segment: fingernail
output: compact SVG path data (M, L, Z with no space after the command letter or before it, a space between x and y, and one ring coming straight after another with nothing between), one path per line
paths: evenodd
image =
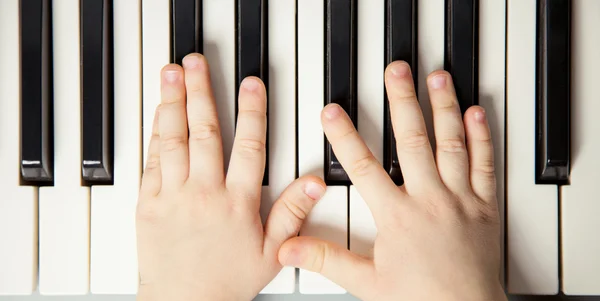
M446 79L446 75L441 74L434 76L430 81L431 89L441 89L445 87L446 85L447 80Z
M332 105L328 105L325 109L324 114L327 119L331 120L335 118L340 115L342 111L340 106L336 104L330 104Z
M176 70L169 70L165 71L165 78L167 82L172 83L176 82L178 80L179 76L179 72Z
M257 90L258 86L259 86L258 82L254 79L250 78L245 78L242 82L242 88L248 91L253 91Z
M325 189L320 185L316 183L312 182L308 182L305 186L304 189L304 193L314 200L317 200L321 198L325 192Z
M475 112L475 119L477 122L484 123L486 119L486 116L485 111L482 107L479 111Z
M395 62L391 67L391 71L392 75L398 78L400 78L408 75L410 71L409 68L408 64L404 62Z
M192 69L196 68L199 69L203 69L203 60L197 55L189 55L185 57L184 58L182 62L184 68L188 69Z

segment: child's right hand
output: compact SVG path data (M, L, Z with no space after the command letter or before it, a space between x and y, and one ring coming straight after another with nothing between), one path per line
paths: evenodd
M428 138L424 119L417 99L408 64L396 61L387 68L385 76L399 159L405 182L404 186L396 186L362 140L348 117L338 105L330 105L323 111L323 128L339 160L371 210L378 230L374 248L374 258L359 257L341 246L308 237L296 237L285 242L279 252L279 260L284 265L293 266L320 273L361 299L377 301L388 300L506 300L500 281L500 225L497 205L493 153L490 131L482 107L471 107L465 114L463 123L451 78L447 72L435 72L428 77L428 85L433 112L436 143L435 158Z

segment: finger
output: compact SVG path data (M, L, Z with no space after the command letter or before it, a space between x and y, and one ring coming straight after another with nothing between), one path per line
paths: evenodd
M359 192L364 198L374 215L375 219L378 220L378 216L387 208L386 201L397 200L402 197L402 193L391 179L382 166L373 155L358 133L349 117L339 105L335 104L330 104L323 109L322 118L322 123L324 131L329 141L336 156L351 180Z
M187 95L187 113L189 133L189 156L190 164L189 179L195 180L194 184L200 183L204 186L213 186L223 183L224 177L222 144L216 106L211 87L210 77L208 64L205 57L199 54L189 54L184 58L182 62L185 72L185 80Z
M160 148L160 138L158 130L159 116L159 107L156 107L152 130L152 135L150 140L145 169L142 176L140 191L140 195L156 196L160 192L161 186Z
M456 193L462 193L471 192L468 174L468 159L465 141L465 136L464 125L462 119L462 115L451 79L448 73L444 71L440 71L430 74L427 81L430 97L433 115L433 121L436 143L436 161L439 175L443 183L452 191Z
M283 243L290 238L296 237L305 219L316 203L324 194L326 189L326 185L320 178L313 176L307 176L298 179L288 186L273 206L265 224L265 232L264 249L267 254L276 254Z
M373 264L370 260L363 258L338 245L310 237L304 237L300 236L286 241L280 249L278 257L281 264L285 266L291 266L318 273L322 275L345 289L352 294L361 299L372 295L376 280L376 271Z
M187 178L189 169L188 152L188 130L186 114L185 90L183 76L183 69L178 65L172 64L164 67L162 71L162 99L160 110L159 130L161 142L161 167L163 174L163 185L166 189L180 187Z
M417 100L411 73L407 63L399 61L389 65L385 73L385 83L389 101L391 117L396 140L399 160L405 183L406 190L410 194L416 193L421 194L429 190L433 187L442 187L433 155L420 105Z
M496 201L496 182L495 171L494 154L491 133L484 109L478 106L473 106L465 114L465 120L466 136L470 166L470 182L474 193L480 198L489 204Z
M239 104L238 119L236 129L236 135L233 146L229 169L226 181L228 189L233 190L249 199L259 200L265 167L266 153L266 90L261 80L255 77L249 77L244 80L241 85L239 95Z

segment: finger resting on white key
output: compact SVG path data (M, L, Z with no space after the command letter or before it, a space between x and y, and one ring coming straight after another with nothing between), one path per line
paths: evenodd
M409 65L405 62L399 61L390 64L385 71L385 81L389 102L391 118L397 145L398 158L404 179L406 191L410 194L423 194L428 192L433 188L441 188L442 186L433 154L421 108L418 102Z
M323 109L322 116L322 123L324 131L336 156L356 188L366 201L373 214L376 219L384 212L388 202L393 202L399 200L403 195L384 169L380 162L376 159L357 131L346 112L338 104L330 104Z
M243 197L246 201L255 200L257 204L250 204L258 208L265 168L266 154L266 130L267 126L266 105L266 90L264 85L260 79L255 77L248 77L242 82L239 93L238 116L235 139L234 140L231 158L226 179L226 185L228 189Z
M465 124L467 145L470 164L470 182L474 193L480 198L487 203L495 203L496 199L496 182L493 143L491 133L484 109L479 106L475 106L468 109L464 116Z
M330 242L311 237L304 236L300 236L291 239L285 242L279 251L278 257L281 264L285 266L291 266L318 273L332 281L357 297L363 299L373 295L377 278L377 273L373 261L359 256L353 253L344 247Z
M451 76L445 71L437 71L432 73L428 77L427 84L431 102L436 143L436 161L439 174L442 181L451 191L458 194L471 193L468 172L468 158L465 140L465 131L461 112L453 85Z
M155 196L160 192L162 179L160 160L160 138L158 129L159 117L159 107L156 107L152 130L152 135L150 141L144 170L141 183L140 192L140 196Z
M183 70L180 65L171 64L164 67L162 71L161 90L161 100L159 126L161 157L161 168L163 175L163 187L166 189L175 189L180 187L184 183L188 176L189 169L188 148L188 129L186 108L185 91Z
M325 193L326 186L322 179L315 176L304 176L291 183L284 191L274 204L269 214L265 224L265 230L264 251L268 254L272 254L276 255L281 245L287 240L297 235L304 221L314 206Z
M185 80L187 99L187 113L189 133L189 152L190 168L188 181L193 181L192 185L202 187L212 187L223 183L224 179L223 152L221 134L215 101L211 86L209 67L206 59L202 54L192 53L183 58L182 64L185 72Z

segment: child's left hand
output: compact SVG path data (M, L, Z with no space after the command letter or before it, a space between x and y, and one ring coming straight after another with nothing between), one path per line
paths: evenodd
M275 204L264 228L259 213L261 189L266 157L266 92L263 83L258 78L248 78L243 82L239 95L239 111L236 135L227 176L224 171L222 145L215 101L212 94L208 65L203 55L191 54L184 59L183 68L177 65L167 65L162 72L162 103L157 110L138 204L137 227L140 280L138 300L251 300L277 275L281 268L277 255L282 243L297 234L304 219L325 190L325 184L318 177L302 177L291 184Z

